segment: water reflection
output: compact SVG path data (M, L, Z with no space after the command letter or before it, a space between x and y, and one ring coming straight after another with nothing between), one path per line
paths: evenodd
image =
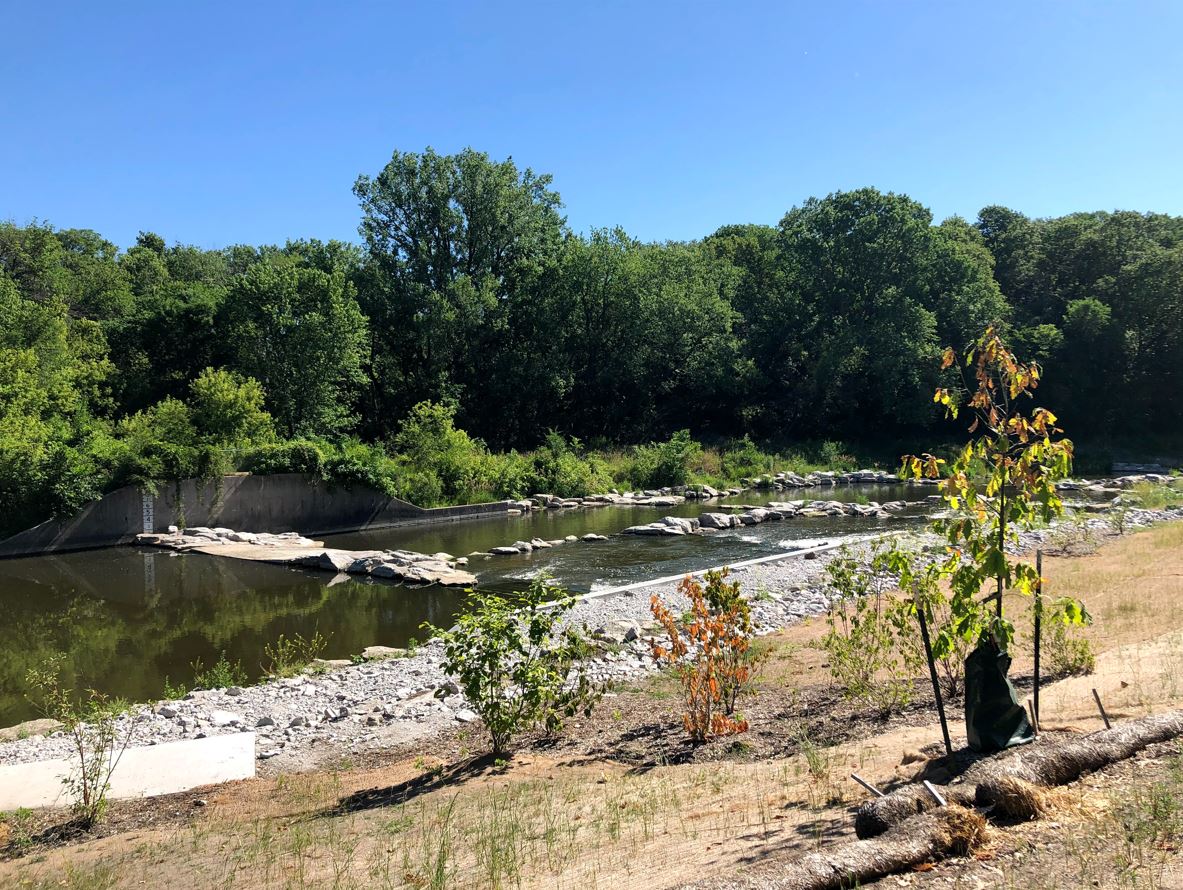
M35 716L23 693L25 672L56 651L67 653L71 684L134 700L149 700L161 696L166 676L175 682L190 684L196 658L209 665L224 651L253 677L260 675L263 647L281 635L322 633L328 640L325 657L347 658L374 644L400 646L421 635L423 621L446 626L464 603L464 592L439 588L411 588L256 563L128 547L0 562L0 604L6 619L0 626L0 726ZM501 591L518 588L543 570L579 592L778 552L800 539L863 533L898 526L901 521L827 517L791 520L699 537L665 538L618 537L604 543L568 545L521 556L472 561L480 588ZM553 539L592 532L610 535L631 524L649 522L663 515L696 516L708 507L692 503L673 508L616 508L542 512L529 515L332 536L325 542L350 549L401 548L458 555L534 537ZM885 501L918 494L898 486L865 486L815 490L794 496ZM762 504L768 497L750 494L738 499Z

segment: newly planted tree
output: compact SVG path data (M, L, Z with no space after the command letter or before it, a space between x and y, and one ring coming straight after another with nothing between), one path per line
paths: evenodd
M43 664L28 671L26 677L32 703L44 717L58 721L70 742L73 759L71 771L62 780L79 823L85 829L91 829L100 822L106 811L111 778L131 738L131 731L121 732L116 721L126 708L126 702L116 701L93 689L80 696L64 684L62 677L65 665L65 656L56 653Z
M476 607L460 616L454 628L446 631L430 625L423 625L444 643L444 670L456 680L466 699L483 721L489 733L494 757L504 756L514 735L540 725L549 733L561 728L564 719L579 713L589 714L600 693L589 681L580 660L589 647L583 633L563 620L576 602L568 592L542 578L534 580L528 589L510 598L477 593Z
M679 583L679 592L690 600L689 620L681 624L656 595L651 597L651 612L666 631L668 642L649 641L654 660L671 665L681 681L687 702L682 722L692 739L699 743L714 735L725 735L746 732L749 723L734 711L737 696L750 687L760 662L751 652L752 630L748 603L740 596L738 583L726 583L727 569L722 572L708 572L706 589L689 575Z
M1032 737L1030 728L1005 675L1011 661L1007 651L1014 637L1014 627L1004 614L1003 597L1008 590L1031 596L1041 579L1036 568L1007 549L1017 550L1018 532L1038 522L1049 523L1064 513L1055 483L1070 473L1073 450L1071 441L1060 437L1054 413L1043 407L1028 408L1042 375L1038 363L1020 361L1007 347L993 325L960 357L951 347L944 352L941 370L960 369L960 386L938 388L934 397L955 418L964 405L975 415L969 431L976 433L949 464L931 454L904 457L903 477L942 477L939 487L950 511L935 527L947 540L947 551L939 570L949 583L948 620L937 628L931 656L940 660L955 650L959 639L978 646L967 660L966 716L971 745L980 748L1003 747ZM1057 618L1069 624L1090 620L1079 602L1065 597L1056 604ZM1044 609L1042 598L1036 599L1037 613Z
M942 370L962 366L961 386L938 388L933 400L945 406L948 416L956 418L963 405L975 415L968 431L980 434L965 444L950 463L929 454L904 457L901 475L906 478L941 477L940 490L951 512L935 525L949 544L942 567L951 587L950 621L937 632L934 648L938 656L953 650L955 636L972 641L989 635L1005 649L1013 639L1014 629L1003 612L1003 594L1011 589L1030 596L1039 577L1034 566L1008 552L1008 545L1017 544L1019 531L1038 522L1049 523L1064 513L1055 483L1071 472L1073 442L1061 437L1054 413L1040 406L1025 412L1042 375L1039 364L1020 361L1008 349L993 325L960 358L951 347L943 353ZM1059 604L1067 618L1078 623L1087 617L1079 603L1067 599ZM978 599L985 587L993 587L990 597Z

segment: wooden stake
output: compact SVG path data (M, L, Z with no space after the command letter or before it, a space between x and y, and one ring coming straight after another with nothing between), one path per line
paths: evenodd
M915 604L920 627L923 644L928 664L945 747L947 756L952 759L953 752L947 722L944 705L932 650L928 628L923 604L917 601Z
M1039 729L1038 718L1033 704L1030 699L1027 702L1027 708L1031 725L1037 736L1039 733Z
M1092 693L1106 728L1107 729L1111 729L1111 724L1097 690L1093 687Z
M885 797L884 793L858 775L857 773L852 773L850 777L854 781L872 794L878 797Z

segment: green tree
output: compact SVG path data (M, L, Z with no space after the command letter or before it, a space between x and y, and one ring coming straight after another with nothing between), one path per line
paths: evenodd
M235 367L260 381L267 394L267 404L280 429L289 437L336 434L351 428L357 419L352 410L363 378L362 357L368 339L366 320L357 304L354 289L341 269L330 271L304 264L291 254L264 257L235 280L223 308L223 323Z
M944 476L939 486L952 514L935 525L948 541L948 554L941 568L952 588L949 623L938 629L933 649L938 660L954 649L957 637L974 643L980 638L993 639L1003 650L1009 646L1015 630L1003 613L1003 594L1011 589L1030 596L1039 578L1033 566L1007 551L1018 541L1017 532L1038 520L1046 524L1064 512L1055 483L1069 474L1074 446L1070 440L1059 438L1055 415L1041 406L1024 413L1024 401L1031 399L1043 373L1037 364L1018 360L1007 348L997 330L991 327L961 355L951 348L945 350L941 370L968 370L969 378L953 388L939 387L933 397L955 418L963 405L974 414L970 432L978 432L949 465L932 455L904 457L902 475L911 478ZM1061 604L1064 615L1078 622L1087 617L1080 605L1068 599ZM981 589L992 583L991 596L980 602Z
M199 437L207 443L222 445L244 445L268 440L274 437L272 418L264 409L264 391L258 380L222 369L205 368L191 384L191 410L194 427Z
M421 154L397 152L376 176L360 175L353 188L364 212L360 228L367 250L367 266L359 279L361 305L371 322L369 418L374 431L389 432L389 418L404 416L414 403L471 394L476 405L488 382L485 368L496 359L505 335L507 306L554 262L565 229L558 194L550 189L551 177L519 170L511 159L499 162L470 149L444 157L429 148Z

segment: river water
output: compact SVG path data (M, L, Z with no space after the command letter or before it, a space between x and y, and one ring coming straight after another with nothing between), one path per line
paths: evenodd
M328 640L322 657L347 658L369 645L405 646L411 638L424 638L423 621L446 627L465 602L465 592L435 587L406 588L367 579L335 580L326 573L194 554L182 555L149 548L120 548L0 561L0 727L37 716L24 695L24 673L54 652L65 652L69 683L79 689L92 688L137 701L161 697L166 679L189 685L197 658L208 666L224 652L254 680L263 673L264 647L281 635L321 633ZM569 544L520 556L472 560L479 588L507 592L521 587L542 571L579 593L790 550L802 541L860 535L921 521L923 509L914 507L900 519L878 520L853 517L800 518L700 536L662 538L622 536L603 542ZM388 529L324 537L327 545L352 549L396 548L461 555L536 537L554 539L593 532L606 535L668 515L695 517L712 507L691 502L674 508L618 507L542 511L523 515ZM845 500L920 500L928 491L909 487L864 485L802 490L779 497ZM733 502L763 504L767 496L751 491Z

